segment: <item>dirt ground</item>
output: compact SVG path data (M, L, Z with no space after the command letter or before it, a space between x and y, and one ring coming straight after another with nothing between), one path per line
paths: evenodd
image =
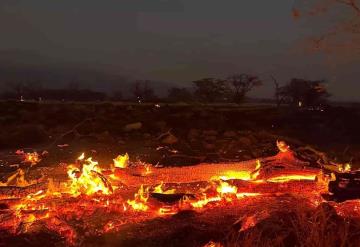
M3 102L0 105L0 148L2 156L7 155L12 151L25 148L35 149L39 151L47 150L50 154L49 160L60 161L73 160L75 154L83 151L92 153L103 163L108 163L118 154L127 152L132 160L137 159L154 164L169 166L189 165L205 162L242 161L272 155L276 152L275 140L284 139L293 147L309 145L327 153L333 159L342 162L352 162L356 167L360 160L360 131L358 127L360 120L360 109L339 107L329 108L323 112L306 110L301 111L285 108L277 109L270 106L250 106L244 107L233 105L186 105L150 104L140 105L103 103L85 104L66 104Z
M15 151L19 149L44 153L42 161L36 165L36 169L42 169L62 167L62 163L71 163L83 152L97 160L103 168L108 168L117 155L128 153L132 163L148 163L158 167L171 167L194 166L205 163L215 166L219 163L246 161L277 154L276 140L285 140L294 151L299 147L309 146L326 153L334 162L350 162L354 168L360 167L360 109L354 108L333 107L322 111L298 110L283 108L277 109L271 106L262 106L159 104L125 104L95 103L90 104L52 103L0 102L0 177L2 181L18 168L15 164L22 163ZM248 198L220 207L214 206L202 211L183 211L171 216L151 217L141 220L142 215L134 216L135 222L122 225L119 232L103 234L99 236L94 233L82 236L80 245L87 246L203 246L211 241L222 244L226 246L280 246L285 243L288 247L307 241L317 241L313 246L328 246L325 239L313 234L321 234L316 225L329 234L335 235L343 230L346 234L350 232L352 236L338 235L335 239L332 235L327 238L334 246L345 243L351 246L351 240L358 241L360 237L357 233L360 228L359 222L337 214L353 202L321 204L318 194L305 196L295 190L290 193L273 194L256 198ZM64 246L64 240L51 233L43 232L38 234L26 234L15 237L4 234L0 240L4 243L10 243L14 246L38 246L40 242L45 241L54 246ZM359 217L357 202L349 207L354 217ZM249 231L243 227L251 222L260 223L258 227L253 227ZM309 237L305 232L315 232ZM311 221L315 224L304 224ZM307 242L303 246L311 246Z

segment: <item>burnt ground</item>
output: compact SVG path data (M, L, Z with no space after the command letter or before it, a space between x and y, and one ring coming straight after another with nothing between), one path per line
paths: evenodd
M2 102L0 106L0 149L5 156L17 149L29 148L39 151L47 150L50 154L47 162L72 161L75 155L83 151L90 152L104 163L108 163L118 154L128 152L132 161L138 159L149 163L170 166L192 165L203 162L216 162L248 160L276 153L275 140L280 139L286 140L293 148L308 145L325 152L335 161L352 163L356 166L360 161L360 131L358 127L360 122L360 109L354 108L332 107L323 112L317 111L301 111L285 108L277 109L270 106L200 105L162 105L158 108L153 104L138 105L102 103L86 104L49 104ZM58 147L67 143L68 147Z
M360 131L358 127L360 122L360 109L336 107L330 108L325 111L299 111L287 108L276 109L270 106L200 105L171 105L161 104L159 108L153 104L138 105L101 103L87 104L66 104L1 102L0 111L0 174L4 178L12 171L18 169L8 165L20 162L14 153L17 149L34 150L40 153L45 150L49 152L36 167L56 166L62 162L72 162L82 152L86 152L106 167L118 154L129 153L131 162L141 161L160 166L185 166L203 163L215 163L247 160L274 155L277 151L275 143L277 139L285 140L293 148L309 145L327 154L332 160L340 162L351 162L355 168L360 166ZM202 246L211 240L224 242L231 246L276 246L277 240L290 246L297 245L306 234L298 230L320 233L309 226L304 227L303 222L320 220L311 218L319 210L325 218L316 224L330 224L328 232L334 235L343 228L330 228L337 224L355 228L356 233L360 228L357 221L348 225L348 221L334 214L331 209L308 208L299 214L297 209L286 211L303 200L290 195L283 198L274 197L239 202L249 206L245 208L235 205L197 212L182 212L176 215L153 219L138 224L126 225L116 234L107 234L97 237L90 236L83 239L82 245L106 246ZM264 211L269 212L268 208L275 208L274 216L265 220L259 219L269 237L275 233L268 230L276 227L276 237L281 231L283 239L271 238L273 242L262 242L262 231L241 234L233 223L247 215L255 215ZM38 241L48 241L53 245L62 245L62 240L50 234L43 233L39 235L24 235L14 240L11 236L8 242L18 246L37 246ZM317 236L312 236L313 240L319 241L316 246L326 246L327 242ZM327 238L336 244L344 239ZM290 226L284 223L278 224L282 222L296 222ZM353 237L358 240L359 235Z

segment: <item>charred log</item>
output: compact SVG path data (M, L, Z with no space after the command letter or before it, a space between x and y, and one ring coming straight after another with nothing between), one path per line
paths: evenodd
M355 172L343 173L336 173L335 176L336 177L335 181L330 181L328 186L328 190L331 194L330 200L331 199L332 199L336 201L344 201L354 199L359 199L360 197L360 171L353 171Z

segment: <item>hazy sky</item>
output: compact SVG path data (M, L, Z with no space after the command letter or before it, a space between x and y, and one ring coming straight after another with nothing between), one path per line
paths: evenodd
M269 96L273 94L273 86L268 76L275 75L282 83L292 77L303 77L311 79L320 79L325 78L329 80L329 89L336 99L360 100L360 84L356 83L360 73L355 61L359 61L357 56L351 59L339 59L326 55L305 53L301 41L312 33L317 32L317 27L308 22L296 22L290 14L295 1L287 0L229 0L225 1L213 0L84 0L61 1L40 0L0 0L0 50L19 50L32 51L48 57L56 58L69 62L80 62L128 74L138 78L159 80L175 82L180 85L188 86L190 81L204 77L223 77L233 73L247 72L260 75L267 84L253 93L259 96Z

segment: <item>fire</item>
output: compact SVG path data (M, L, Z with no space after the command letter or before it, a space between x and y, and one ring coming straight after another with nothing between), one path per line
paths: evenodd
M347 164L341 165L338 167L339 172L344 172L342 173L349 172L351 171L351 165L349 163L345 163Z
M128 200L127 203L136 211L147 211L149 208L147 204L147 202L149 198L149 187L144 188L144 187L145 186L141 185L138 192L134 194L134 200Z
M282 183L287 182L293 180L310 180L314 181L316 179L316 175L288 175L286 176L282 176L274 177L266 180L269 182Z
M286 144L286 142L285 141L281 141L277 140L276 144L280 152L285 153L289 151L290 151L290 146Z
M23 157L23 163L28 163L32 166L35 165L41 161L40 155L36 152L30 152L26 153L22 150L17 150L15 153L18 155Z
M155 187L153 191L154 193L167 194L174 194L176 190L175 189L171 189L164 191L163 188L164 183L162 182L157 186Z
M84 153L78 159L78 161L82 161L82 168L79 168L73 165L69 165L67 173L71 181L70 190L71 194L77 196L81 194L91 195L95 193L110 194L112 193L112 188L110 182L102 175L101 170L98 165L99 162L93 161L91 157L85 160Z
M236 194L237 192L237 188L236 186L232 186L228 184L229 183L220 180L220 184L217 188L216 190L220 195L229 194Z
M254 171L248 170L244 170L238 171L230 170L223 173L223 175L217 176L212 177L211 180L229 180L236 179L243 180L247 181L254 180L258 177L260 171L261 165L261 164L260 160L256 160L256 167Z
M114 167L119 168L124 168L128 167L129 159L129 155L127 153L124 155L120 155L114 159L113 158L114 163Z
M80 161L85 159L85 153L83 153L76 159Z
M15 173L8 177L6 182L4 183L0 182L0 186L8 186L12 185L20 187L25 187L36 183L36 181L27 181L25 178L25 171L22 169L18 169Z
M197 208L202 208L208 204L208 203L213 202L218 202L222 200L223 199L219 196L216 196L208 198L206 194L204 194L202 199L190 203L192 207Z
M27 153L25 154L25 158L24 162L27 163L31 163L29 164L34 165L40 162L41 160L39 154L36 152L32 152L34 153Z
M151 174L152 172L152 166L150 164L146 164L144 165L145 173L144 174L145 176Z

